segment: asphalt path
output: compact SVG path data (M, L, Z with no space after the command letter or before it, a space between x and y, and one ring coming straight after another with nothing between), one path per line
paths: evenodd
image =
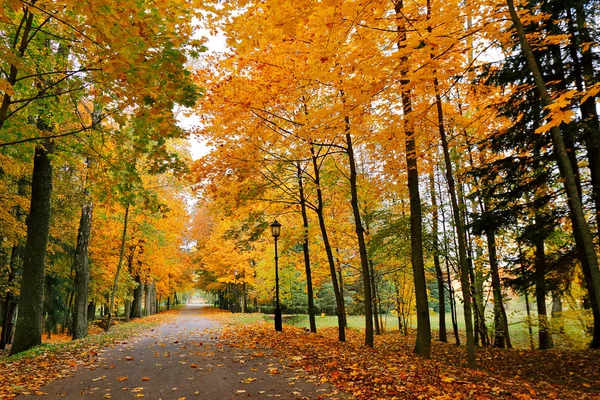
M230 348L219 341L219 324L203 316L202 310L207 306L189 305L182 309L175 322L164 324L147 333L131 338L126 342L103 351L98 362L91 368L82 368L75 371L73 376L52 382L40 388L44 398L95 399L132 399L136 398L188 400L193 399L219 400L252 398L257 399L317 399L321 397L332 399L348 397L337 394L337 390L329 384L322 384L313 376L308 376L304 370L286 366L286 360L280 360L266 350Z

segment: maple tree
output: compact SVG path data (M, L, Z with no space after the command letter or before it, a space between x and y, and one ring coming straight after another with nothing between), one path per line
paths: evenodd
M356 206L351 217L357 227L356 241L348 241L348 254L361 255L363 296L357 298L366 307L379 305L378 286L399 280L388 266L399 264L384 244L390 237L390 221L371 217L398 201L411 203L413 233L409 235L415 253L405 259L414 263L415 295L421 319L416 351L427 356L430 331L427 287L434 276L441 305L449 298L455 340L460 342L456 305L463 302L470 366L475 366L474 345L512 347L506 308L507 276L518 279L522 272L507 267L510 259L527 247L515 231L511 208L530 212L537 199L546 198L539 192L532 192L534 203L522 197L503 204L507 210L498 210L490 187L501 187L504 175L497 176L500 154L487 145L519 125L522 111L512 116L503 112L506 100L523 92L521 87L505 84L495 87L485 84L485 73L498 71L518 56L523 46L514 32L509 7L503 3L470 2L467 7L433 1L410 4L376 2L274 3L267 1L259 4L229 5L213 9L204 20L227 36L228 51L207 58L210 68L198 70L197 79L207 85L206 101L201 102L203 126L199 133L215 150L196 167L197 183L214 191L216 201L224 205L223 195L235 200L235 205L257 206L276 216L289 211L298 200L291 184L295 170L311 159L305 148L313 149L319 171L329 176L325 184L313 170L303 183L304 196L325 199L316 210L343 209L347 201ZM550 14L520 11L536 43L536 52L549 48L589 56L588 49L558 41L561 27L550 23ZM318 235L324 242L336 299L347 288L336 268L335 251L328 250L329 235L338 228L326 226L320 232L307 228L307 219L302 219L307 235ZM565 120L563 110L574 92L564 90L548 110L553 125ZM584 29L582 8L575 6L556 12L561 17L579 15L579 25L570 32L575 42L590 32ZM221 190L223 174L238 177L244 188L260 188L257 193L231 187ZM485 299L488 292L493 298L493 342L489 337ZM339 195L346 177L350 183L348 197L328 195L334 181ZM383 195L371 197L368 174L375 176ZM503 52L503 60L489 62L486 58L490 48ZM353 151L355 168L349 168L339 152ZM342 327L348 300L343 300L336 310ZM533 34L536 24L553 31L546 36ZM544 311L538 308L540 332L545 332ZM540 289L536 303L541 307L548 291ZM594 97L593 80L588 74L589 94L584 101ZM445 318L440 317L440 341L445 339ZM533 152L536 144L529 142L518 152ZM310 257L319 261L321 248L311 250ZM366 322L366 343L370 344L371 324ZM560 230L569 230L569 222L559 219ZM398 308L407 300L406 295L396 296ZM432 190L423 193L428 174ZM363 251L360 237L364 232L367 251ZM409 193L399 183L411 182ZM551 272L539 272L540 282ZM430 214L422 211L423 206L435 210ZM381 329L375 316L374 331ZM586 287L595 293L589 278ZM419 235L418 224L426 222ZM548 170L554 180L557 172ZM544 152L545 164L550 161Z

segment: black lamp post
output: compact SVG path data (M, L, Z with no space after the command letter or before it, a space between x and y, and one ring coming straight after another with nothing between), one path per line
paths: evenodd
M278 261L277 241L281 231L281 224L275 220L270 226L275 243L275 261L276 283L276 296L275 319L275 331L282 331L282 315L280 306L279 291Z
M233 308L233 312L239 312L239 308L238 304L239 300L237 289L237 281L239 274L238 270L236 268L234 271L234 284L233 291L234 295Z

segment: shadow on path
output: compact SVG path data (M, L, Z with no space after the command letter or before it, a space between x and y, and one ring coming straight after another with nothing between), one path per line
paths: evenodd
M104 351L94 368L77 370L72 377L55 381L41 388L45 398L94 399L130 399L143 397L150 399L198 399L209 400L253 398L316 399L322 396L333 399L347 396L338 395L335 386L311 381L302 369L289 369L279 359L263 355L255 349L234 349L219 343L219 324L201 315L207 306L189 305L183 309L175 322L162 325L151 331Z

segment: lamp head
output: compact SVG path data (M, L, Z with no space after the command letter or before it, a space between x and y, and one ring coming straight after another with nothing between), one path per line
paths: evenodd
M279 237L281 230L281 224L276 220L275 219L271 225L270 224L272 235L275 238Z

